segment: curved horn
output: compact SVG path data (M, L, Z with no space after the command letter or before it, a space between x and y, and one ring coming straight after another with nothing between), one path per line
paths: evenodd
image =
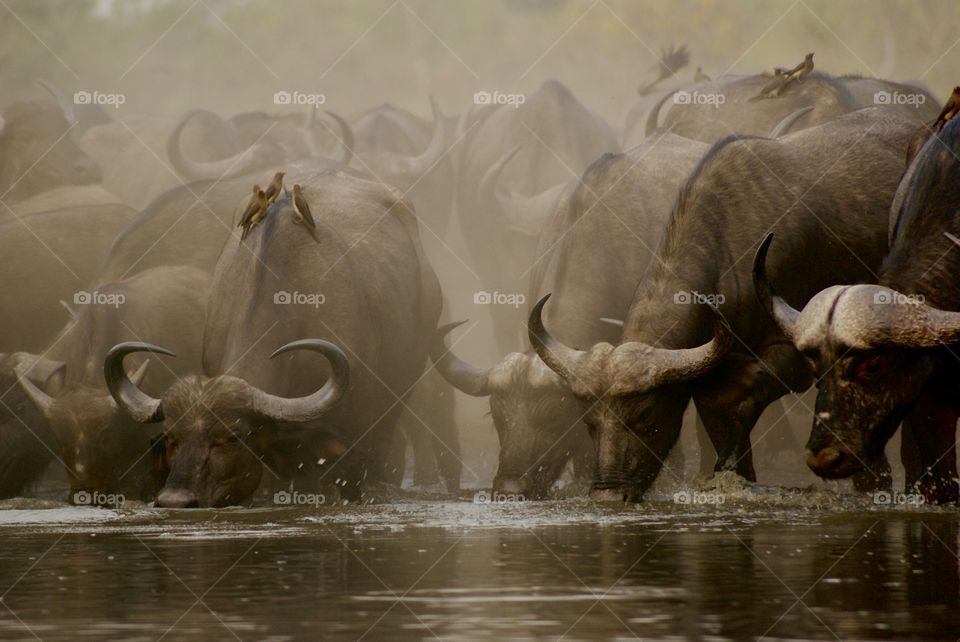
M542 310L551 294L547 294L533 307L528 320L528 338L541 360L565 380L569 382L574 377L579 363L586 356L586 352L570 348L552 337L547 331L542 321Z
M352 159L354 146L355 145L354 136L351 126L340 116L332 111L327 110L324 112L336 122L340 130L340 134L337 138L338 143L335 152L331 154L317 149L314 143L310 144L312 152L316 155L328 156L336 161L345 165L348 165Z
M813 106L808 106L799 109L784 117L771 131L768 135L768 138L775 139L789 132L789 130L797 120L807 113L813 110Z
M863 286L864 290L853 304L845 306L835 313L833 325L840 328L840 332L846 329L845 334L856 337L863 345L874 347L891 346L920 349L935 348L960 342L960 312L941 310L926 304L910 302L876 305L877 289L883 290L888 298L908 297L878 286ZM872 309L873 322L866 328L863 323L863 310L867 305Z
M645 130L645 135L649 136L656 132L659 127L658 121L659 119L659 113L662 107L668 99L672 97L678 90L674 90L664 95L651 109L648 115Z
M195 116L208 113L203 110L190 110L180 121L168 138L166 149L168 158L176 172L188 180L201 180L230 178L244 174L258 168L261 164L257 159L270 153L271 146L261 142L233 155L214 161L196 161L188 158L183 154L180 141L182 130Z
M307 422L317 419L326 413L340 400L347 390L349 383L349 363L343 351L332 343L319 339L302 339L286 344L270 355L271 359L288 352L299 350L309 350L322 354L331 365L331 375L320 389L309 395L297 398L286 398L273 395L251 386L253 410L262 416L277 420L293 422Z
M76 112L73 105L54 84L42 79L36 81L50 94L61 109L65 118L69 124L73 125L77 123Z
M484 397L490 395L489 380L490 370L480 368L460 359L449 350L444 343L444 337L451 331L467 321L461 321L445 325L437 329L434 343L431 347L431 358L437 370L446 381L461 391L471 396Z
M774 234L770 232L761 243L755 256L753 268L753 281L756 295L761 305L769 314L784 335L792 341L795 337L795 329L801 312L793 308L777 295L769 282L766 267L766 259L769 248L773 240Z
M710 341L697 347L680 349L657 348L641 342L627 342L615 347L609 361L617 369L612 373L610 393L618 395L647 391L662 386L687 382L712 370L726 355L732 342L732 333L725 319L715 306L707 304L715 317L714 335Z
M539 237L549 217L553 213L559 197L567 187L567 183L559 183L533 196L525 197L512 194L504 194L500 186L500 178L504 169L522 148L518 145L507 152L487 170L479 184L479 192L482 197L492 199L496 209L505 219L506 225L514 231L533 237Z
M52 407L54 403L54 399L44 391L37 386L24 375L20 375L17 379L18 384L37 409L45 418L50 419Z
M161 400L151 397L138 388L128 375L122 363L126 355L138 352L148 352L161 355L176 356L173 352L161 347L141 342L125 342L116 345L108 351L104 361L104 376L106 385L113 399L138 423L152 423L162 421L164 417ZM137 372L145 371L145 365L141 365Z

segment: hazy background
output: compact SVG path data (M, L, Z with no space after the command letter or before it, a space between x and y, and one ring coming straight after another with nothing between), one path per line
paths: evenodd
M447 113L460 111L478 88L529 93L546 77L560 78L586 103L619 127L641 81L655 74L657 52L667 44L688 44L693 64L679 74L688 78L698 65L714 77L726 72L751 73L798 61L806 51L815 51L817 68L836 74L854 73L925 82L941 100L954 84L960 4L952 0L744 0L689 0L649 2L615 0L0 0L0 70L5 102L38 94L35 78L51 79L65 88L125 93L127 102L120 111L174 114L201 106L227 114L258 108L272 108L272 92L282 89L325 93L328 108L350 113L387 100L425 115L429 113L424 94L434 93Z
M678 74L689 81L698 66L714 78L726 73L749 74L798 63L807 51L816 51L816 69L834 74L856 74L923 83L942 101L960 78L954 71L960 51L960 4L954 0L762 0L689 0L650 2L611 0L0 0L0 104L44 95L35 80L51 80L69 94L79 90L124 94L126 101L115 113L117 118L139 113L177 116L192 108L206 108L227 117L241 111L297 109L273 105L273 93L280 90L326 95L325 107L349 117L386 101L428 117L428 94L435 95L446 115L464 112L477 90L530 94L547 78L561 79L587 107L603 115L619 135L625 115L637 100L636 88L658 75L657 55L667 45L687 45L692 62ZM480 283L451 253L470 263L455 223L445 246L424 235L454 319L470 318L480 323L456 351L479 365L490 366L502 357L492 345L488 312L471 301ZM497 441L484 401L457 394L468 485L489 480L496 465ZM797 452L795 471L813 481Z

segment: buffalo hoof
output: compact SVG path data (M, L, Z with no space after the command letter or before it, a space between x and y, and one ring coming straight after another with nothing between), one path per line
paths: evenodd
M958 487L957 482L952 479L938 479L929 477L925 477L918 484L920 493L923 495L925 503L940 505L958 503Z
M164 489L157 498L156 505L165 508L194 508L198 507L198 501L195 495L190 491L183 489Z

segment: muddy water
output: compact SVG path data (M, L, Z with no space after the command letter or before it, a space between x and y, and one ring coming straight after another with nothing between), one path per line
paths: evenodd
M920 507L878 507L871 501L827 492L748 488L713 496L713 504L676 504L668 494L631 508L602 506L576 499L533 504L478 504L471 501L404 500L375 506L167 511L129 505L118 511L21 500L0 504L0 639L348 639L389 640L622 639L921 639L956 640L960 635L957 510Z

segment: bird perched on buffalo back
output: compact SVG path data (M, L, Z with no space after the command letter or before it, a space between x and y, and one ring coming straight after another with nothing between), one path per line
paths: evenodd
M773 78L768 82L764 86L757 95L749 99L751 102L763 99L777 97L789 81L789 78L783 69L777 68L774 72Z
M798 83L811 72L814 68L814 61L813 63L814 52L807 53L804 60L793 68L789 70L782 70L790 81L796 80Z
M248 205L237 227L242 227L241 241L245 239L249 232L264 216L269 206L266 195L263 189L255 185L253 190L254 192Z
M283 180L286 172L279 171L275 174L269 186L265 191L268 205L273 203L279 196L283 187Z
M299 184L294 184L291 200L297 222L305 225L315 241L318 240L315 234L315 222L306 199Z
M943 108L931 127L933 131L938 132L942 130L943 126L960 112L960 86L956 86L947 100Z

